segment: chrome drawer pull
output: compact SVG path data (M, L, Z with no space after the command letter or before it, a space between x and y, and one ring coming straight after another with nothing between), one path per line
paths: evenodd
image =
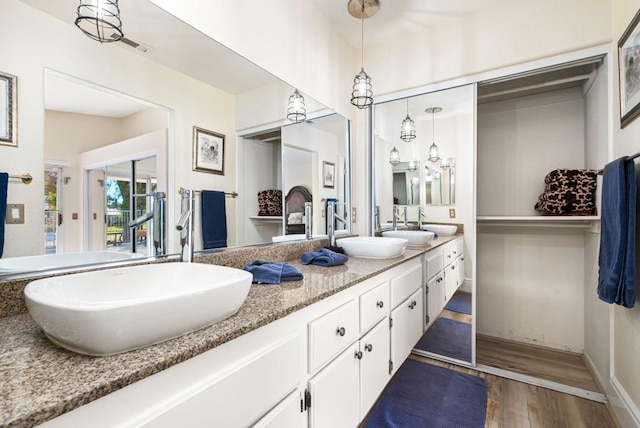
M355 354L355 358L359 359L363 359L362 358L363 355L361 351L356 351Z
M345 328L343 327L338 327L336 331L336 335L337 334L341 336L345 336L346 332Z
M372 352L372 344L366 344L364 348L366 351L371 352Z
M384 304L384 302L382 301L377 301L376 306L380 308L383 308Z

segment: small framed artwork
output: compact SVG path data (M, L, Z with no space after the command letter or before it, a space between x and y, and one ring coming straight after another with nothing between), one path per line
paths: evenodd
M327 161L323 161L323 170L322 168L323 176L323 188L335 188L335 164Z
M640 113L640 11L638 11L619 41L618 46L619 75L621 128L625 127L635 119Z
M224 151L225 135L194 126L193 129L193 170L203 172L224 175Z
M10 146L17 147L17 77L15 76L0 72L0 144Z

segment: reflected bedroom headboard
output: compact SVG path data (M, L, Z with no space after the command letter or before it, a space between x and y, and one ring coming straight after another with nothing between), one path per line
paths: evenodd
M289 223L289 217L291 213L304 213L304 206L305 202L312 202L312 195L306 186L300 185L291 187L285 198L285 234L295 234L304 233L304 225L302 222L298 223Z

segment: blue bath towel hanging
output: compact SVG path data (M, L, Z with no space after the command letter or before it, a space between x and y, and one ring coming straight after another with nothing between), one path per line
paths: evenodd
M213 191L203 190L201 193L201 221L203 245L203 249L210 249L223 247L227 247L227 230L225 193L221 191Z
M9 177L8 173L0 173L0 258L3 254L4 241L5 227L6 214L7 196L8 181Z
M636 218L636 197L637 181L634 161L624 157L613 161L605 166L603 175L601 221L601 229L599 263L598 294L599 298L608 303L614 303L629 308L633 307L635 302L635 275L636 271L635 260Z

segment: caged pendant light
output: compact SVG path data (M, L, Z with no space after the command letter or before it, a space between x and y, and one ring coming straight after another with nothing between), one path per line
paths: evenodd
M406 118L402 122L400 136L401 139L406 142L410 142L414 141L416 137L416 133L415 122L410 118L409 113L409 100L407 97L407 114Z
M118 0L81 0L77 10L77 16L75 23L78 28L89 37L102 43L116 42L124 37L118 4Z
M304 98L296 89L292 95L289 98L287 109L287 116L288 120L297 123L305 121L307 117L306 113L306 109L305 105Z
M440 159L439 149L435 143L435 113L438 113L442 111L442 107L430 107L425 110L426 113L432 113L432 136L433 140L432 144L429 149L429 156L427 160L434 163L439 161Z
M347 7L349 12L352 16L361 20L361 71L355 76L354 81L351 99L351 104L360 109L368 108L373 102L373 94L372 90L371 79L364 70L364 20L374 15L378 9L378 0L349 0Z
M390 153L389 163L393 165L396 165L400 163L400 153L396 148L395 145Z

